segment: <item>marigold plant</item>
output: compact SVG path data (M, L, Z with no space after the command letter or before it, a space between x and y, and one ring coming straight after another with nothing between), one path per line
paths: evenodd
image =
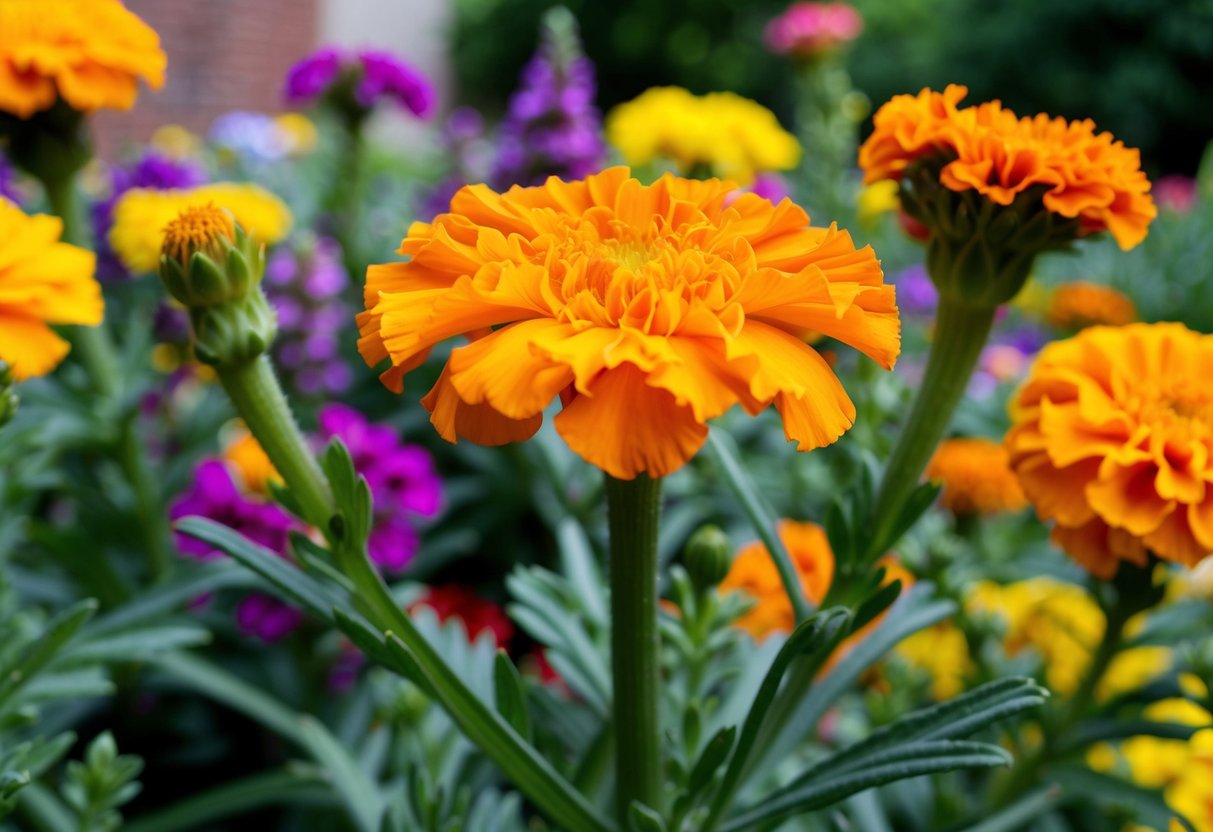
M104 108L129 109L135 104L139 78L155 89L163 85L167 60L155 32L117 0L0 0L0 109L25 119L52 106L59 97L75 110L86 112Z
M17 380L43 375L54 369L69 351L69 344L51 329L51 324L97 325L102 321L104 308L100 287L94 278L95 256L92 252L61 242L62 222L59 218L42 215L28 216L14 204L0 196L0 357Z
M1013 427L1005 438L1012 464L1028 497L1042 519L1055 521L1054 540L1088 570L1100 577L1111 577L1122 560L1144 564L1147 550L1165 559L1193 566L1213 551L1213 391L1207 381L1213 376L1213 337L1192 332L1182 325L1167 323L1088 328L1074 337L1045 346L1012 404Z
M681 467L707 439L706 422L739 402L752 415L773 404L782 416L786 436L803 451L831 443L852 425L856 409L823 358L802 339L807 332L823 333L862 351L889 369L899 351L899 322L893 295L870 248L856 249L846 231L809 227L806 212L788 201L776 206L754 195L736 196L732 183L664 177L649 187L632 178L624 167L579 180L496 193L484 186L465 187L452 199L451 212L412 226L399 251L411 260L369 267L359 347L369 365L391 360L382 381L399 393L404 374L421 363L435 344L465 334L472 343L455 349L424 404L442 437L492 445L527 439L539 428L544 408L558 395L564 406L554 425L574 452L616 477L663 476Z

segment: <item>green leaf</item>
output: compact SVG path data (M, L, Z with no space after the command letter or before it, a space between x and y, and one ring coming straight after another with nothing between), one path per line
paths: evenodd
M918 743L911 751L860 769L826 777L795 788L784 788L764 797L761 803L734 816L721 827L721 832L740 832L807 812L825 808L863 790L898 780L951 770L1003 766L1011 761L1010 755L1003 749L984 743L945 741Z
M23 653L11 667L5 669L4 677L0 682L0 703L5 703L24 685L50 662L97 610L98 605L95 600L87 599L77 603L51 620L37 640L27 647Z
M159 619L167 612L179 609L197 597L220 589L237 586L251 586L256 580L244 568L228 560L218 560L208 563L195 565L189 564L180 567L180 574L176 574L166 583L147 590L137 598L93 620L88 629L89 636L94 637L130 628L145 621Z
M1123 808L1133 814L1138 823L1159 830L1167 830L1170 819L1177 814L1166 804L1160 791L1153 789L1145 789L1121 778L1103 774L1082 766L1071 765L1067 766L1055 766L1050 770L1049 779L1061 786L1066 800L1080 799Z
M579 608L593 626L603 628L609 623L604 595L605 581L589 540L582 526L571 518L566 517L559 522L555 532L560 552L562 573L576 593Z
M750 763L750 756L784 675L793 660L800 657L810 672L815 673L825 662L839 641L848 630L849 612L840 608L832 608L813 615L796 628L777 654L767 672L744 721L739 739L721 783L718 787L703 829L711 830L723 815Z
M966 828L963 832L1014 832L1025 829L1027 825L1059 804L1061 800L1061 790L1055 786L1042 786L1026 794L1010 805L972 826Z
M629 809L629 820L631 829L635 832L667 832L667 826L661 816L653 809L634 800Z
M920 483L909 495L895 522L890 526L888 534L882 538L870 540L867 553L869 558L876 559L894 547L934 502L941 488L937 483Z
M254 543L231 529L211 520L199 517L187 517L175 523L178 531L223 551L283 591L293 602L297 603L318 619L332 623L332 609L337 606L344 606L334 592L271 551Z
M363 832L374 832L378 829L385 806L377 784L369 779L349 753L317 719L304 715L300 722L302 743L312 756L328 773L335 791L343 797L348 812Z
M791 557L777 533L777 521L737 459L736 446L727 434L719 430L711 430L708 437L707 448L715 457L724 475L725 481L739 501L743 510L757 534L768 550L776 567L798 622L805 620L813 611L793 564Z
M725 761L733 747L737 734L737 726L729 726L720 730L708 741L692 769L688 779L688 795L696 795L710 783L721 765Z
M494 680L496 705L499 712L523 739L530 743L532 734L530 719L526 705L526 698L521 677L517 669L503 649L498 649L494 663Z
M61 660L73 663L100 663L130 661L134 658L144 660L157 653L201 645L210 642L210 633L203 627L193 624L171 624L91 637L91 632L86 631L86 637L79 640L61 655Z

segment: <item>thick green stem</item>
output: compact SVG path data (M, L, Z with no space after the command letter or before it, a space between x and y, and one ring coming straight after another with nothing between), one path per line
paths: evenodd
M361 287L365 263L362 258L361 211L361 201L365 146L364 133L365 116L350 116L343 130L343 146L330 192L326 202L335 236L342 247L343 262L350 279Z
M133 492L150 573L155 581L167 576L171 561L170 529L166 512L135 428L136 411L124 416L119 434L116 455ZM72 345L72 354L83 366L95 391L102 400L117 402L122 394L121 366L105 320L95 327L73 327L66 334ZM63 223L62 241L78 245L87 245L88 237L74 174L43 182L49 203Z
M332 495L312 452L307 446L267 357L263 355L247 363L216 367L217 374L232 403L279 473L296 501L303 518L317 528L325 529L334 512Z
M997 307L975 306L941 295L937 313L935 334L926 370L911 412L886 467L875 504L874 522L870 556L878 555L897 542L888 538L899 516L949 423L954 410L961 400L990 332Z
M616 807L621 828L629 828L629 811L634 800L659 811L660 797L661 736L658 715L659 671L659 647L657 591L658 565L657 543L660 509L660 480L641 475L629 481L606 477L609 519L612 656L616 765Z

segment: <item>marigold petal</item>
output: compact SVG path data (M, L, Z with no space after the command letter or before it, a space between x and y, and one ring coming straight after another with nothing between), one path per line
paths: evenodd
M1158 495L1155 485L1158 469L1156 465L1146 462L1128 466L1110 465L1106 459L1096 480L1086 486L1086 498L1093 509L1102 517L1136 535L1144 535L1156 530L1165 517L1173 511L1176 505L1174 501L1165 499Z
M699 449L707 438L707 427L696 420L690 407L679 406L670 392L649 386L642 371L630 364L623 364L613 369L603 372L591 386L589 395L578 394L554 420L554 425L571 449L589 462L617 478L629 480L644 472L653 477L662 477L682 467Z
M70 348L68 342L58 336L45 324L37 320L18 316L0 309L0 359L9 365L14 378L19 381L44 375L54 369L68 353Z
M462 400L450 380L449 364L444 367L437 382L421 402L431 414L431 421L442 438L454 444L461 438L480 445L496 446L529 439L542 425L542 413L523 419L513 419L500 413L486 403L470 404Z
M514 419L525 419L540 413L573 378L573 371L567 366L554 362L541 351L544 346L567 338L573 329L570 325L547 319L520 322L500 329L452 352L449 362L451 382L464 402L472 405L486 403L502 414Z

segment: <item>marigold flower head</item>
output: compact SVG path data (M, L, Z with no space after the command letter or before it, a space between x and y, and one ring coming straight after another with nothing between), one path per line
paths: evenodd
M100 287L94 277L96 260L93 253L59 241L63 223L56 217L42 215L28 216L7 199L0 198L0 308L0 361L8 365L13 377L18 381L47 373L54 369L69 351L69 344L50 328L49 324L97 325L102 321L104 308Z
M1126 738L1119 750L1127 763L1132 781L1145 788L1156 789L1167 787L1181 777L1189 762L1190 749L1188 741L1143 735ZM1213 726L1213 715L1188 699L1174 698L1155 702L1143 709L1143 717L1149 721L1185 725L1202 728Z
M984 438L953 438L941 442L926 469L926 479L942 484L941 501L943 506L957 515L998 513L1018 511L1028 505L1015 475L1009 467L1009 454L1001 444Z
M1180 778L1165 790L1165 801L1173 810L1182 815L1192 824L1196 832L1213 832L1213 728L1206 728L1195 733L1188 742L1188 759Z
M60 97L76 111L87 112L103 108L130 109L135 103L139 78L157 90L163 84L167 61L156 33L117 0L0 0L0 109L25 119L52 106Z
M117 256L130 271L141 274L155 271L159 263L167 226L188 208L210 204L226 210L253 239L265 244L273 244L284 238L291 228L292 216L285 203L261 187L249 184L218 183L186 189L158 190L139 188L128 191L115 204L109 242Z
M726 91L697 96L680 87L660 87L649 89L633 100L617 106L606 118L607 140L618 150L627 164L635 166L647 165L663 159L673 162L683 175L694 175L704 170L748 186L759 172L794 169L802 151L795 137L782 128L773 112L751 100Z
M903 180L914 162L932 162L938 170L938 182L955 193L973 190L997 205L1011 206L1021 194L1039 193L1044 209L1060 217L1078 221L1080 234L1108 230L1123 249L1130 249L1145 237L1148 225L1157 213L1137 150L1127 148L1108 133L1097 133L1091 120L1069 122L1043 114L1022 119L996 101L965 107L958 106L968 91L964 86L950 85L941 94L924 88L917 96L897 95L875 114L875 130L861 148L859 159L867 184L884 179ZM1007 219L1004 232L1016 230Z
M1137 309L1130 298L1112 287L1088 281L1073 281L1057 287L1050 296L1046 317L1052 326L1065 330L1077 330L1096 325L1121 326L1138 320Z
M931 680L931 696L938 701L947 701L965 690L965 683L974 669L964 632L950 621L942 621L930 627L920 630L897 644L895 654L911 666L924 670Z
M1146 549L1165 559L1193 567L1213 550L1213 386L1213 336L1197 334L1176 323L1087 328L1072 338L1045 346L1011 405L1012 427L1005 440L1022 487L1042 519L1055 521L1054 540L1085 568L1103 579L1114 575L1122 559L1144 565Z
M858 37L863 29L863 19L857 9L845 2L795 2L780 15L769 22L765 30L765 41L769 49L776 54L786 54L798 57L811 57L835 50Z
M681 467L706 440L706 422L738 403L753 415L773 404L781 412L787 437L805 451L833 442L853 423L855 408L824 359L798 336L817 331L859 349L888 369L899 350L899 323L892 293L870 248L857 250L845 231L809 227L806 212L786 200L778 206L746 193L736 197L733 183L664 177L649 187L630 177L626 168L615 168L582 180L495 192L483 186L464 187L452 199L451 212L412 226L399 251L411 261L369 267L359 349L370 366L390 358L383 382L400 392L404 373L420 365L433 345L462 333L473 343L454 349L440 378L423 402L442 437L492 445L527 439L539 428L544 408L558 394L564 406L554 425L573 451L615 477L662 476Z

